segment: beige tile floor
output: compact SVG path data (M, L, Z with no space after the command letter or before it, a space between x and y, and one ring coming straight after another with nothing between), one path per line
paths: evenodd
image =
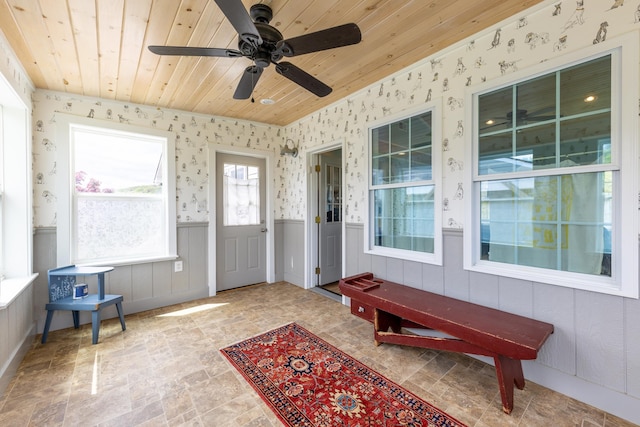
M523 391L516 390L514 411L510 416L502 413L494 370L488 365L463 355L414 348L386 345L375 347L372 341L372 325L349 314L348 308L322 295L283 282L224 292L214 297L126 316L127 330L123 333L116 319L103 321L99 344L91 345L91 325L85 325L79 330L70 329L51 332L47 343L42 345L36 340L0 401L0 426L234 426L277 426L281 424L253 390L220 354L219 348L293 321L301 325L470 426L485 427L514 426L631 426L616 417L530 382Z

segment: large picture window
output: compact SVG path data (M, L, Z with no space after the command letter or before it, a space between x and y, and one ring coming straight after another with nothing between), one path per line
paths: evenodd
M170 171L168 159L174 159L173 148L166 135L149 134L145 132L101 127L75 122L68 124L68 148L65 153L68 163L62 172L71 196L61 207L61 211L68 210L69 215L65 222L68 226L70 240L68 250L69 263L79 264L122 263L169 258L175 256L175 185Z
M472 231L465 242L470 248L465 257L465 265L469 268L556 284L637 296L637 268L629 269L622 260L627 249L637 254L637 221L624 211L636 214L637 205L625 197L635 194L636 184L628 184L625 180L637 181L637 165L625 165L624 156L634 156L638 130L636 105L631 114L620 106L637 103L637 83L621 91L624 79L622 47L608 48L583 59L563 64L532 77L477 92L473 95L474 115L472 197L467 225ZM633 239L625 239L626 234L632 235Z
M369 193L369 228L366 251L382 255L429 262L441 264L441 222L439 188L439 136L435 134L437 112L433 107L410 116L406 116L374 124L369 131L370 166Z

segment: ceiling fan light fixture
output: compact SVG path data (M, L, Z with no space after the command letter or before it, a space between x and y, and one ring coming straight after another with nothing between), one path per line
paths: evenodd
M263 105L271 105L275 104L276 101L270 98L263 98L265 99L261 99L260 102Z

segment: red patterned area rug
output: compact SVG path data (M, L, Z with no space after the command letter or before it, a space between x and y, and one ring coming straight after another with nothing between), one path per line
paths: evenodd
M220 350L242 374L286 426L303 427L364 426L450 427L465 426L460 422L321 339L294 322Z

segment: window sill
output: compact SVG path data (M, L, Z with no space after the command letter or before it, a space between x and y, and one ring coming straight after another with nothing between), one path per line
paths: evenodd
M441 253L431 253L389 248L376 246L372 249L365 249L365 253L370 255L401 259L404 260L418 262L425 264L429 264L443 266Z
M638 299L638 284L628 279L626 283L630 286L623 288L621 284L608 277L545 269L520 265L502 263L482 260L471 266L465 266L465 270L486 274L513 278L531 282L542 283L570 288L580 290L595 292L617 296Z
M137 258L114 260L109 261L109 260L87 263L77 263L76 266L112 266L116 267L150 263L167 261L171 261L180 258L176 253L175 255L159 256L155 257L143 258Z
M0 282L0 310L5 309L29 286L31 285L38 275L38 273L35 273L29 276L9 279L5 279Z

